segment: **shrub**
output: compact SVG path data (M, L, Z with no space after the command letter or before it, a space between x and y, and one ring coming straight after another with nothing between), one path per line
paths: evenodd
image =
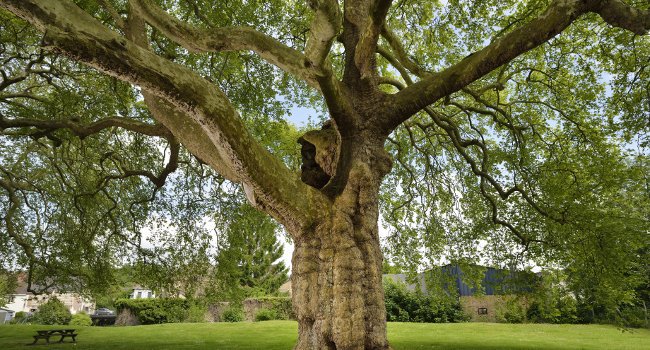
M222 315L222 320L225 322L240 322L244 320L243 310L236 308L232 307L225 310Z
M552 323L574 323L578 322L578 303L575 296L567 286L566 282L568 277L564 271L556 270L558 271L551 270L543 273L542 278L538 281L538 285L529 297L531 302L527 312L527 318L529 322ZM589 303L590 308L595 304Z
M158 307L154 307L152 308L148 308L140 311L137 315L138 319L140 323L145 325L150 324L157 324L168 323L168 312L165 310Z
M527 311L526 305L518 298L509 298L504 304L497 308L496 313L496 321L504 323L522 323L526 321Z
M541 297L536 296L528 309L526 314L527 320L531 322L544 323L569 324L576 323L578 320L577 302L572 296L561 296L554 298Z
M614 317L612 321L609 321L609 323L615 324L620 327L631 328L650 328L650 322L648 322L648 318L647 311L643 306L639 305L632 305L624 305L618 308L617 313Z
M264 321L273 320L277 319L277 313L270 309L263 308L258 310L255 316L255 321Z
M397 283L387 279L384 283L385 299L385 304L388 321L407 322L424 322L435 323L458 322L466 321L467 317L463 312L459 302L457 299L446 296L438 298L413 291L409 291L403 283Z
M188 310L187 311L187 316L185 320L185 322L196 323L201 323L206 321L205 317L206 315L206 308L202 305L196 304L192 304Z
M92 321L90 317L90 316L85 313L81 312L74 315L72 315L72 317L69 323L69 325L74 326L90 326L92 325Z
M40 306L38 310L33 317L33 322L38 324L51 325L65 325L69 323L72 317L70 312L60 300L55 297L53 297L45 303Z
M115 325L122 326L130 326L139 325L141 324L138 317L131 309L125 308L120 310L117 314L115 321Z
M559 299L557 303L557 307L559 311L559 315L556 319L556 323L570 324L578 322L577 313L577 303L575 299L571 296L566 296Z
M387 320L393 322L410 322L410 316L407 309L414 310L416 305L413 295L407 291L405 286L403 286L390 282L384 284L385 294L385 304L387 316Z
M9 322L12 324L22 324L31 322L33 317L32 315L23 311L20 311L15 313L14 318Z

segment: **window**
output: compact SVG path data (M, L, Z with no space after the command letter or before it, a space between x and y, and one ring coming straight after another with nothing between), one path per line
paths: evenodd
M143 292L139 291L138 290L136 298L142 298L142 293Z
M478 314L481 315L487 315L488 313L488 312L487 308L478 308Z

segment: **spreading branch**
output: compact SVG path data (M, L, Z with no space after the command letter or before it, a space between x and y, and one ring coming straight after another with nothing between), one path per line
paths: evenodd
M517 194L540 215L561 224L567 223L562 216L557 216L540 206L526 190L517 183L508 188L501 185L488 171L489 150L481 132L475 128L472 129L481 137L470 139L463 137L457 124L450 118L428 106L422 110L434 121L432 125L423 125L415 123L425 134L429 134L428 129L434 126L443 131L448 137L453 147L470 169L480 180L480 193L489 205L491 213L489 218L494 224L502 226L512 233L524 246L533 242L542 243L544 242L528 236L513 224L499 217L499 213L497 199L490 192L495 191L501 200L508 200L512 195ZM380 83L395 86L399 91L408 87L395 79L381 77ZM487 113L497 117L486 111L468 108L457 103L451 102L452 105L468 113ZM522 130L511 123L500 123L518 136ZM480 152L480 159L475 159L468 150L475 147ZM411 143L421 154L426 155L426 153L418 149L411 136ZM468 91L474 98L478 98L474 92ZM405 122L404 126L410 134L409 127Z
M207 134L198 123L195 123L190 116L180 109L149 91L143 88L142 93L144 101L153 117L156 120L167 127L174 135L179 140L184 140L182 145L186 148L203 163L208 164L215 170L225 178L236 183L241 182L239 176L228 164L222 157L220 152L212 142ZM149 44L146 32L145 23L139 12L131 10L125 25L124 30L127 38L143 49L149 50Z
M311 24L305 54L288 47L273 38L247 27L232 27L204 29L193 27L173 17L149 0L137 0L132 2L135 12L131 15L143 17L148 23L179 44L189 50L203 52L214 51L251 50L270 63L289 73L302 79L322 92L329 109L332 118L340 123L350 123L352 112L350 104L332 70L331 64L327 60L334 38L338 35L341 25L341 16L338 2L329 0L315 1L310 3L315 13L315 17Z
M170 152L169 159L162 171L158 175L146 170L124 170L122 174L118 175L110 175L104 178L102 182L106 182L110 180L119 179L123 179L135 176L148 178L156 187L157 189L163 186L168 176L178 168L178 164L180 148L180 144L175 140L170 140Z
M423 69L419 65L409 58L407 53L399 39L390 29L387 25L384 24L381 29L381 34L388 43L393 51L395 55L394 60L399 61L399 64L405 68L411 73L415 75L420 78L423 78L432 74ZM378 52L383 55L381 56L387 57L382 52Z
M582 1L574 0L569 1L555 0L543 14L530 22L495 40L485 48L468 56L463 60L448 68L408 87L395 95L395 108L387 117L385 121L386 127L393 129L418 111L431 104L441 98L459 90L523 53L528 51L546 42L564 30L579 16L586 12L587 8Z
M413 81L408 70L404 66L388 49L378 46L376 51L393 66L397 70L404 81L409 85L413 84Z
M84 124L75 119L59 120L43 120L19 118L15 119L6 119L0 115L0 130L15 128L33 128L39 130L35 133L31 133L32 136L44 135L60 129L67 129L82 139L106 129L109 128L117 127L149 136L155 136L170 139L172 135L167 128L159 124L150 124L127 118L117 117L113 117L105 118L89 124Z
M306 64L319 72L316 78L320 90L328 107L331 118L341 126L351 126L357 122L351 103L346 95L327 58L330 52L334 40L341 30L341 11L337 1L329 0L317 0L309 2L314 14L314 18L311 23L305 50ZM344 138L352 135L345 134L353 128L343 127L338 129Z
M297 77L301 78L314 87L318 86L315 81L315 76L322 75L311 67L319 67L321 62L329 51L329 46L325 53L318 52L308 59L304 54L287 46L273 38L248 27L232 27L210 28L206 29L194 27L173 17L149 0L132 0L133 7L149 24L180 45L193 52L213 52L251 50L268 62ZM313 61L309 64L310 59L315 59L320 61Z
M589 1L594 4L592 11L598 13L604 21L613 26L622 28L630 31L636 34L641 35L647 34L650 30L650 10L644 10L633 7L620 0L607 0L603 1Z
M481 50L471 54L456 64L438 73L432 75L406 88L394 96L394 109L383 118L382 124L390 131L419 111L443 97L451 94L463 88L522 54L548 41L563 31L580 16L588 12L597 12L608 23L634 32L638 34L645 34L650 28L650 11L636 9L618 0L603 1L561 0L555 0L540 16L526 24L500 37L493 40L491 44Z
M297 176L259 144L247 130L237 112L221 90L189 69L164 59L109 30L96 20L69 1L27 0L5 0L2 6L19 15L45 33L44 42L52 48L120 79L140 86L185 112L203 129L228 165L240 178L244 185L252 189L259 201L276 209L275 215L278 220L290 228L289 232L300 232L303 225L311 225L311 212L323 207L327 200L314 189L302 183ZM182 143L190 140L180 139Z
M341 12L337 1L333 0L316 0L308 2L314 12L314 18L310 26L309 36L306 44L305 53L309 65L316 67L322 67L326 60L334 40L341 28Z
M21 204L19 198L16 194L16 189L17 185L11 181L0 178L0 187L6 190L9 201L5 215L3 218L5 229L8 235L20 246L31 261L36 259L33 246L28 241L17 232L14 221L14 217L19 209Z
M361 79L370 78L373 74L373 69L372 65L374 61L373 56L376 50L378 39L386 17L393 0L376 0L367 2L368 10L363 5L347 7L356 14L356 11L368 11L370 16L368 20L362 21L356 23L359 36L354 52L354 62L360 73ZM364 19L368 16L359 16Z
M117 27L121 29L125 29L125 22L113 5L107 0L98 0L99 2L104 8L114 21Z

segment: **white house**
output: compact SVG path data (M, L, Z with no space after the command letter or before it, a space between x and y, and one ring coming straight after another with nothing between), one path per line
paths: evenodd
M137 299L156 298L155 293L151 290L141 286L137 285L132 288L132 291L129 296L130 299Z
M15 314L14 311L4 308L0 308L0 324L9 323Z
M76 293L72 293L54 290L53 293L36 295L27 291L27 281L26 274L22 273L18 276L17 282L17 286L14 292L6 297L8 302L5 306L5 308L14 312L33 312L37 311L39 307L53 297L57 298L67 307L71 314L75 314L81 312L90 313L94 312L95 307L95 303L91 300Z
M8 303L4 306L8 309L16 312L23 311L27 312L31 311L27 307L27 303L28 295L17 290L12 294L8 295L7 298Z

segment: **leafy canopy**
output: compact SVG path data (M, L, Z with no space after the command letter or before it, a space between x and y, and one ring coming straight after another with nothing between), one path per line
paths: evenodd
M542 45L535 45L468 85L432 103L394 129L385 144L394 164L381 189L381 210L388 235L384 244L390 260L401 268L422 269L444 260L516 265L560 266L566 268L578 286L597 285L610 300L632 301L645 273L650 213L650 103L648 99L650 39L623 28L605 14L587 13ZM40 48L41 35L11 14L2 11L1 32L3 81L0 85L0 124L1 128L0 173L3 221L0 251L19 267L29 267L36 278L56 275L70 284L81 280L97 288L110 279L108 267L125 259L152 261L177 258L205 266L211 237L204 220L241 194L241 189L215 174L150 117L140 90ZM536 21L547 7L569 2L533 1L430 1L404 0L393 3L384 22L375 57L382 92L394 94L459 62L469 62L483 55L477 51ZM298 170L297 130L286 120L293 105L312 107L315 119L324 119L325 101L304 81L269 64L249 51L193 53L156 29L149 30L151 51L193 70L222 89L255 139L294 172ZM299 51L306 49L310 22L315 16L303 1L172 1L154 2L176 18L201 28L252 27ZM87 1L75 2L107 27L118 30L129 7L122 1ZM335 78L342 79L347 57L342 44L335 41L329 58ZM151 249L145 245L144 228L155 231L162 247ZM623 2L645 12L650 6L647 2ZM176 255L177 251L198 253L192 256Z

